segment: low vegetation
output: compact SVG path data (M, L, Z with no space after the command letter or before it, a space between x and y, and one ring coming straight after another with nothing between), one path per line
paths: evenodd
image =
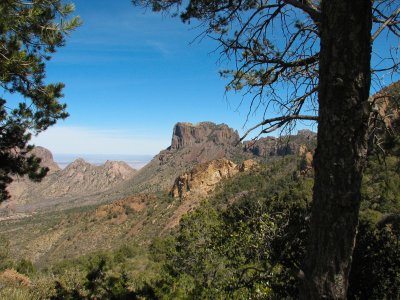
M302 158L290 156L261 167L257 170L241 174L224 182L217 190L214 196L203 202L199 208L185 216L176 230L162 235L153 235L149 243L141 244L127 241L116 249L92 253L79 257L37 267L25 259L14 260L10 257L6 239L1 244L2 270L15 270L15 274L26 277L30 282L23 284L16 279L12 282L2 283L0 298L11 299L89 299L290 299L298 297L299 272L307 241L313 180L311 175L300 171L302 164ZM350 279L349 299L381 298L395 299L400 297L400 251L398 240L400 234L398 220L389 217L400 210L400 196L399 157L391 153L381 162L379 156L371 156L364 181L362 210L359 230ZM109 215L120 210L111 204L103 210ZM120 206L130 215L138 213L125 203ZM174 202L165 196L159 196L167 206ZM110 222L105 216L104 222Z

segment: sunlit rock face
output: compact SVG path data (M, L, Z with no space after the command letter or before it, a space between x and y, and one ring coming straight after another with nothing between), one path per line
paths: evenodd
M177 177L171 190L170 195L175 198L181 198L183 199L195 196L199 198L204 197L214 190L219 182L224 179L232 177L238 173L248 171L254 168L258 165L254 160L245 160L242 164L238 165L231 161L224 158L215 160L200 164L193 168L190 172L186 172Z
M216 145L233 144L239 142L239 137L238 133L231 128L224 124L217 125L213 123L209 122L202 122L197 124L185 123L177 123L174 128L173 133L171 145L170 150L176 150L202 143L209 141Z

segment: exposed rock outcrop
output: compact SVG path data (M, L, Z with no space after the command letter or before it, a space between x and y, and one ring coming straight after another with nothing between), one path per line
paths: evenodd
M167 223L166 229L172 228L179 224L179 222L183 215L199 206L203 199L207 198L215 189L220 182L225 179L230 178L236 175L240 172L246 172L258 166L257 162L253 160L245 160L242 164L238 165L231 161L223 158L200 164L188 172L186 172L177 177L170 192L170 196L176 199L180 199L180 203Z
M225 158L233 161L237 163L254 156L250 153L244 152L241 144L238 144L239 140L239 136L237 132L224 124L216 124L209 122L202 122L198 124L184 123L177 123L174 127L170 146L156 155L152 161L139 171L129 184L129 188L134 192L144 192L165 191L169 189L178 175L185 172L188 172L197 165L203 163L217 159Z
M370 97L370 101L372 106L373 115L371 116L376 119L377 118L382 122L384 126L381 126L374 121L372 125L376 127L377 125L378 134L382 134L382 132L386 130L398 132L400 129L400 89L400 80L386 87L380 91L376 94Z
M231 128L224 124L217 125L213 123L209 122L202 122L198 124L184 123L177 123L174 128L173 133L171 145L170 149L176 150L192 146L196 144L200 144L209 141L216 145L232 145L238 142L240 138L237 131L235 131Z
M258 166L258 164L255 160L251 159L250 159L243 161L243 162L239 167L239 172L244 172L249 171Z
M231 161L223 158L223 159L214 160L206 163L200 164L190 171L179 176L176 180L170 193L173 198L184 198L188 193L195 194L204 195L213 190L217 183L221 181L222 179L231 177L239 172L237 165Z
M31 282L29 278L25 275L20 273L13 269L7 269L0 273L0 286L4 285L9 286L27 286L31 285Z
M189 197L204 197L214 190L217 185L221 180L232 177L238 173L250 170L258 165L254 160L246 160L241 165L237 165L233 162L224 158L223 159L219 159L200 164L194 168L189 172L184 173L177 177L171 190L170 195L175 198L179 198L183 199Z

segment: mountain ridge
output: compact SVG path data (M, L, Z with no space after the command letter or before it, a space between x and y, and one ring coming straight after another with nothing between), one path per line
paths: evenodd
M39 151L39 157L43 156L46 164L52 168L50 174L39 183L33 183L23 179L16 182L20 189L13 199L4 205L2 211L10 215L13 211L28 212L39 210L64 209L70 207L90 205L113 201L139 193L168 192L179 175L189 171L199 164L219 159L227 159L238 165L248 159L263 160L284 155L300 153L312 148L316 137L315 133L306 130L300 131L297 135L277 137L268 137L255 141L247 141L241 144L238 132L225 124L217 124L210 122L202 122L195 124L184 122L179 122L174 126L171 141L171 145L157 154L150 162L138 171L132 169L125 162L107 162L100 166L94 166L82 159L77 159L62 170L55 164L50 152L41 147L37 147Z

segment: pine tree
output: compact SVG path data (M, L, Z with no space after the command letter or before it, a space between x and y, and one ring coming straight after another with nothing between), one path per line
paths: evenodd
M222 72L223 76L231 78L226 89L244 90L250 99L250 109L261 106L265 107L264 116L268 115L270 106L276 106L278 116L268 117L248 131L259 130L261 135L289 125L296 120L318 121L318 142L314 161L315 175L311 222L311 238L306 261L299 275L303 281L302 299L346 299L352 253L354 247L361 196L360 187L366 158L371 104L369 96L372 75L379 77L379 72L396 73L400 64L395 54L399 47L391 44L387 47L394 51L385 57L380 53L380 67L371 66L371 52L375 41L384 31L395 39L400 36L400 9L397 0L244 0L225 0L221 1L199 0L184 1L178 0L133 0L134 4L150 7L155 11L171 11L185 22L197 19L204 28L203 37L210 36L219 43L221 54L234 61L235 69Z
M46 68L46 62L50 60L57 48L64 45L68 34L80 25L79 17L69 17L74 10L74 4L63 4L61 0L1 0L0 5L0 144L0 203L9 197L5 187L12 181L12 176L27 174L31 180L38 181L46 175L48 169L40 167L40 159L28 153L34 148L28 144L33 134L38 134L54 124L60 119L64 119L69 115L66 111L66 105L60 102L64 83L45 84Z

